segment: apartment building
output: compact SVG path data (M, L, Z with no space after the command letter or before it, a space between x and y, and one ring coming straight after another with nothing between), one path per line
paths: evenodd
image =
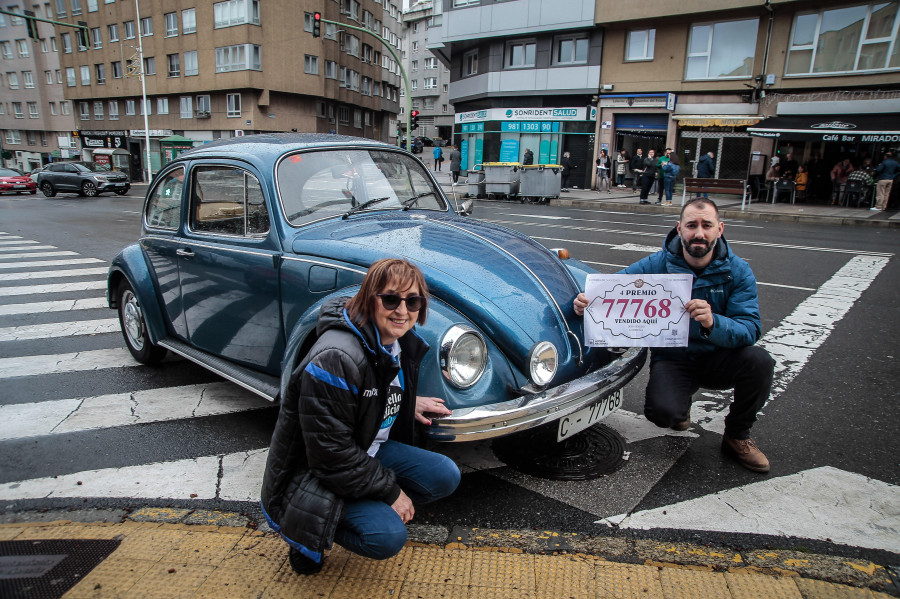
M38 23L39 40L33 40L28 36L25 21L18 17L0 14L0 99L0 143L3 153L0 165L19 169L26 173L54 159L67 158L77 154L80 146L77 138L72 135L75 125L71 102L64 98L62 74L52 24ZM1 6L5 11L21 13L26 9L26 2L10 2ZM39 16L45 15L45 5L39 4L27 7Z
M403 61L410 81L411 109L419 111L419 128L413 134L448 140L452 137L454 111L449 99L450 72L448 66L442 63L438 59L428 48L431 39L440 39L441 29L441 14L434 15L432 0L424 0L412 4L403 14ZM405 105L401 101L400 112L401 127L405 127Z
M133 179L139 180L147 167L145 142L149 136L150 166L153 172L184 149L212 140L260 132L295 131L347 134L388 141L395 130L400 85L399 68L374 33L399 48L402 15L399 6L387 0L343 0L324 3L246 0L167 2L160 0L52 0L53 18L69 23L87 22L89 43L82 45L73 31L56 27L66 97L71 100L82 138L95 144L108 142L127 151ZM365 32L323 22L320 37L313 38L313 12L320 12L324 19L363 28ZM83 153L93 154L90 144Z
M744 0L661 0L648 4L596 0L595 23L605 31L597 127L598 147L631 151L638 147L676 148L682 163L682 175L689 175L698 156L714 151L719 178L762 177L773 156L792 155L802 165L817 157L827 171L844 156L859 165L867 158L879 159L885 150L900 146L900 52L898 2L869 2L782 0L755 2Z
M493 161L509 162L520 161L526 149L531 149L538 163L556 163L567 150L578 167L570 180L570 187L588 186L593 167L596 112L590 102L598 89L604 38L603 30L595 26L595 0L445 0L442 6L441 39L430 44L432 51L450 67L450 100L455 110L454 134L464 159L463 168L473 168L476 164Z

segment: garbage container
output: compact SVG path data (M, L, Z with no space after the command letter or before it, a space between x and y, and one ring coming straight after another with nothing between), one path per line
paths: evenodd
M471 197L481 198L486 196L485 187L485 172L482 170L468 170L467 185L467 195Z
M495 162L491 163L484 163L486 192L489 197L495 195L501 195L509 198L518 194L520 182L520 173L521 165L516 162Z
M561 165L545 164L543 165L529 165L521 167L520 184L520 189L519 193L523 203L527 201L546 203L551 198L559 197L561 186Z

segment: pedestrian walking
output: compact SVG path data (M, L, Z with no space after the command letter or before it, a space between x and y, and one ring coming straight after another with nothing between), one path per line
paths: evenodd
M711 151L705 154L698 160L697 167L697 178L715 178L715 154ZM708 197L708 193L703 192L702 197ZM701 192L697 192L696 197L701 197Z
M615 160L615 168L616 184L617 188L625 188L626 167L630 164L630 160L625 149L621 149Z
M669 157L669 160L663 164L663 182L666 201L665 200L665 205L670 206L672 205L672 199L674 184L678 175L680 168L677 158L673 152Z
M526 148L523 158L522 165L532 165L534 160L534 156L532 150L528 148Z
M458 148L454 147L449 154L451 178L454 184L458 182L461 170L461 154Z
M648 151L648 156L643 159L641 169L641 183L640 204L650 204L648 197L656 176L656 163L655 150L652 149Z
M439 171L441 170L441 165L443 161L443 154L442 150L440 146L435 146L433 151L434 165L434 170Z
M886 210L894 181L900 172L900 164L894 158L893 152L889 151L884 154L883 161L879 165L875 172L876 188L876 205L871 209L882 211Z
M572 160L569 152L564 152L562 159L560 161L560 166L562 167L561 174L561 192L569 192L568 185L569 176L575 168L574 160Z
M597 181L597 191L602 192L604 184L605 182L606 190L610 194L610 182L609 175L611 168L610 160L607 154L606 150L601 149L598 158L596 159Z
M644 158L641 147L635 150L635 155L631 158L630 165L632 172L632 192L634 193L641 185L641 180L644 167Z

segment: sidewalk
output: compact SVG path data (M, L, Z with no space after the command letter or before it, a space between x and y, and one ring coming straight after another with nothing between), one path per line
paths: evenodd
M257 531L245 515L152 507L127 514L119 511L8 514L0 518L0 594L4 597L58 597L61 589L66 599L99 598L345 598L424 599L428 598L547 599L600 597L693 598L875 599L900 594L884 567L863 560L775 550L751 551L610 537L593 537L536 530L514 531L410 526L410 540L399 556L380 562L358 557L336 546L328 556L323 571L313 576L296 576L287 562L287 545L273 532ZM31 574L32 578L15 577L14 571Z

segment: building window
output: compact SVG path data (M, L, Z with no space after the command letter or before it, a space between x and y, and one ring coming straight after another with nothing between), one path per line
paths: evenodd
M227 72L241 70L261 70L261 50L259 45L245 44L216 48L215 52L216 60L216 72Z
M26 131L27 144L32 145L32 146L36 144L36 132L32 130L28 130L30 131Z
M41 145L45 147L48 146L48 141L47 136L45 131L41 131L40 133L40 137Z
M57 17L63 17L67 16L67 9L65 0L55 0L56 9L56 13Z
M437 77L425 77L423 83L423 88L428 90L437 88Z
M112 75L114 79L118 79L122 78L122 70L121 61L113 61L111 64L112 71Z
M44 71L46 83L49 85L53 85L53 74L51 70L46 70L48 71Z
M118 32L118 24L111 24L107 26L109 42L115 42L119 41Z
M68 33L61 34L61 38L63 53L72 53L71 35Z
M61 101L60 104L60 114L64 115L68 115L71 114L71 106L69 101Z
M480 0L453 0L453 7L460 7L476 5L480 4Z
M203 116L207 117L211 115L211 108L210 95L198 95L196 99L197 99L197 117Z
M82 5L81 0L70 0L71 3L72 13L73 16L81 15L83 11L82 10Z
M642 61L653 60L654 55L655 37L655 29L629 30L626 38L625 61Z
M505 64L506 68L526 68L535 66L536 44L534 41L517 41L508 43L506 49L506 59Z
M226 27L244 24L260 24L259 11L259 0L230 0L214 4L214 28Z
M195 76L199 74L198 59L198 51L188 51L184 53L184 76Z
M180 54L168 54L167 57L167 69L168 77L179 77L181 73L180 64Z
M105 65L106 64L100 63L95 65L95 72L97 84L106 84Z
M12 49L11 45L9 41L2 41L0 44L0 54L2 54L2 58L7 59L12 59L13 57Z
M157 114L161 115L165 115L169 113L169 107L168 98L162 97L157 99Z
M359 109L354 109L354 128L362 128L362 111Z
M30 56L30 52L26 40L16 40L17 48L19 56L25 58Z
M344 106L340 106L338 109L338 120L340 124L344 124L349 125L350 119L350 111L348 107Z
M415 91L417 91L418 87L418 81L414 79L415 80L411 80L410 85L410 90L414 92Z
M27 102L27 106L29 113L29 118L34 119L39 118L38 106L37 102Z
M28 89L29 88L34 88L35 84L33 74L31 71L24 71L22 72L24 88Z
M141 19L140 24L140 28L141 36L151 36L153 33L152 17L145 17Z
M193 98L189 96L181 96L180 99L180 118L184 119L188 119L193 118Z
M124 35L125 39L131 39L135 38L135 26L134 21L127 21L123 23L124 29Z
M425 69L436 69L437 67L437 59L433 57L430 57L425 59Z
M42 38L40 39L41 51L43 53L49 53L49 46L48 42L46 38Z
M323 37L323 39L327 39L337 41L337 25L330 23L325 23Z
M195 8L182 10L182 28L183 34L190 34L196 32L196 17Z
M560 37L555 40L555 45L554 60L555 64L582 64L586 63L588 58L589 40L586 36L568 36L566 37Z
M98 27L90 29L91 33L92 43L93 49L98 49L102 48L102 38L101 29Z
M6 143L16 145L21 144L21 132L17 130L6 130Z
M742 78L751 76L757 40L758 18L716 23L697 24L692 26L689 40L685 78L689 80L725 78Z
M82 86L89 86L91 82L90 75L90 68L87 66L80 66L80 80Z
M344 35L344 49L348 55L359 57L360 46L360 42L359 38L353 35Z
M241 93L231 93L226 95L227 105L227 110L226 117L241 117Z
M462 76L465 77L476 75L478 72L478 50L474 50L463 54L463 67Z
M10 89L19 89L19 85L18 76L15 72L7 72L7 84Z
M87 3L89 12L97 12L98 10L98 0L88 0Z
M900 17L897 2L890 2L823 10L816 13L796 14L793 24L785 75L838 74L900 68L900 40L897 22Z
M313 13L305 12L304 15L304 32L312 32L314 28L314 17Z
M178 17L176 12L173 12L164 14L165 26L165 33L166 37L177 36L178 32Z
M127 99L129 100L125 100L125 114L131 116L135 115L135 100L131 99Z
M88 102L79 102L79 110L80 120L85 121L90 120L90 106Z
M108 104L108 116L110 120L119 120L119 106L118 101L114 100L110 100Z
M361 90L361 94L368 96L372 95L371 89L372 87L372 82L371 78L363 76L362 79Z
M22 102L12 102L13 112L15 118L19 119L23 119L24 115L22 106Z
M152 114L152 107L151 100L147 98L146 102L140 100L138 105L140 106L139 112L140 116L145 114L150 115Z
M318 62L318 57L311 55L304 55L304 73L309 74L318 75L319 71Z
M103 101L94 101L94 120L104 120L104 105Z
M442 111L443 113L447 113L448 111L448 105L446 104L442 104Z
M415 72L416 71L418 70L418 62L417 60L413 60L410 64L411 64L411 71Z
M74 67L66 67L66 83L67 87L74 87L76 84L76 75Z
M424 98L423 107L424 110L429 111L433 111L434 109L435 103L434 98Z
M144 68L143 73L145 76L154 75L156 74L155 63L155 57L148 57L144 58L143 65Z
M325 78L333 79L337 79L337 63L334 61L325 60L325 69L324 74Z

